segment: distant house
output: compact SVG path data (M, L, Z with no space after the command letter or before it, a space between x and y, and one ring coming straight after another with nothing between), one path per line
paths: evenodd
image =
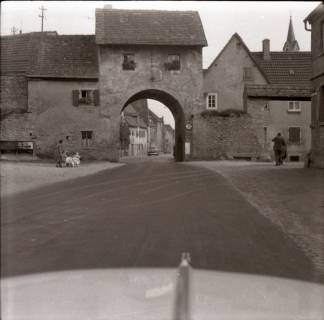
M307 27L307 21L311 26L311 39L312 61L312 70L311 81L315 92L312 96L312 107L311 126L312 132L311 165L317 167L324 168L324 4L320 3L304 20L306 29Z
M131 104L125 110L122 115L128 125L130 134L129 141L129 145L128 156L144 156L147 154L148 136L148 129L147 125L144 120L140 115L134 108Z
M98 58L94 35L59 35L55 32L47 32L39 33L35 32L10 36L1 36L1 123L0 142L2 152L8 151L23 142L32 142L38 156L52 157L55 144L60 139L64 139L64 149L71 151L78 151L84 159L89 158L99 159L104 157L101 151L109 148L104 139L109 135L110 118L108 113L100 107L98 87Z
M175 144L175 134L174 130L169 124L165 124L163 127L164 135L163 133L164 138L163 151L165 153L173 153L173 149Z
M159 152L163 152L164 148L164 130L163 132L164 122L163 117L159 117L153 112L149 109L148 112L149 125L148 129L149 131L148 135L149 139L149 148L154 148L158 150Z
M311 52L300 52L293 30L292 21L290 20L287 38L283 52L276 52L270 51L270 39L263 40L263 50L259 52L251 52L240 36L236 32L231 38L219 54L204 73L204 87L206 111L222 114L232 114L236 110L236 114L241 119L228 117L222 121L209 117L208 125L214 137L214 141L209 141L211 157L246 158L270 158L272 154L272 138L280 131L288 142L288 156L290 160L301 160L310 148L310 108L311 84L309 80L311 68Z

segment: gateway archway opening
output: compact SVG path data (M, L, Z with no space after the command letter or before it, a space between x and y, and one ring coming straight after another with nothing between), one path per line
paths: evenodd
M123 126L125 122L125 113L131 113L135 107L137 113L142 113L141 119L142 118L146 119L148 126L150 126L150 111L149 104L146 109L141 102L151 100L159 102L169 109L174 119L174 129L172 145L172 153L176 161L184 161L185 122L185 116L182 108L179 102L171 95L163 91L152 89L141 91L133 95L126 101L121 110L122 117L121 122L121 126ZM151 148L151 151L154 151L154 148L161 149L161 146L153 145L157 142L148 141L148 148ZM127 133L121 131L121 149L125 148L123 141ZM138 138L144 137L144 133L141 134L141 124L138 127ZM149 128L147 135L147 137L150 141L150 134L154 134L154 128L151 132ZM136 120L139 125L142 120ZM132 139L131 132L129 132L131 140ZM131 108L127 108L131 105ZM142 104L142 110L140 109ZM166 141L162 142L166 144ZM129 150L132 151L131 147ZM168 148L164 146L163 148Z

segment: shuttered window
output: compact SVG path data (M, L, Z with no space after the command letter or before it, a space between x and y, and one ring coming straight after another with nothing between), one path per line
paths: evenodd
M289 132L288 130L289 135L288 140L289 138L289 143L296 144L300 144L301 140L301 128L299 127L289 127Z
M72 105L74 106L87 105L91 105L98 106L99 104L99 92L98 90L86 89L82 89L78 90L73 90L72 93Z

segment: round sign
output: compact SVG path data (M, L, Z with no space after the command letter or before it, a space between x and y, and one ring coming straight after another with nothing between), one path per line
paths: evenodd
M188 129L188 130L192 129L192 124L188 123L186 125L186 129Z

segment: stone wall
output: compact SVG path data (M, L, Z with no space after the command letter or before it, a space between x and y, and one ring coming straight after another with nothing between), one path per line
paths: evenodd
M122 109L132 97L138 97L138 99L154 99L159 101L167 106L173 114L176 122L176 141L178 141L177 152L184 154L185 130L185 123L190 119L191 115L199 112L204 108L203 103L202 48L194 48L163 46L100 46L100 78L99 82L100 88L100 101L107 107L107 111L111 114L114 124L115 140L118 141L119 128L119 124L117 120ZM172 71L166 70L165 65L168 58L168 54L179 54L181 67L180 71ZM123 70L122 66L124 53L133 53L135 57L136 66L135 70Z
M1 105L0 103L1 109L1 116L4 117L8 114L15 112L21 112L19 113L27 112L28 103L27 100L27 82L26 77L22 76L1 76Z
M71 152L79 152L83 159L110 159L116 157L115 153L116 151L109 142L111 139L111 122L110 117L105 108L101 106L89 105L85 105L73 106L72 91L77 90L86 89L93 90L98 88L98 83L90 81L60 81L34 80L28 82L29 106L29 110L36 115L35 120L35 133L37 141L36 150L37 155L43 157L52 157L54 148L59 139L63 139L64 143L64 149ZM85 146L81 131L93 131L92 138L89 145Z
M318 41L323 37L322 32L322 27L323 19L318 18L318 19L312 22L311 46L312 52L313 63L312 64L312 84L314 88L314 94L312 98L312 166L322 168L324 168L324 122L320 116L320 112L323 116L324 112L324 59L323 50L324 46L323 41Z
M257 137L254 127L253 120L250 115L246 114L244 115L229 117L222 117L218 116L204 117L200 115L195 116L193 120L193 129L194 159L204 159L208 160L215 159L222 159L245 158L257 159L261 156L262 148Z
M312 162L312 166L320 168L324 168L324 122L320 118L320 112L324 113L324 76L317 78L312 82L315 88L315 93L312 98L312 122L311 126L312 130L311 144ZM319 110L322 108L322 111Z
M1 110L0 139L2 141L31 141L34 136L34 116L28 111L27 90L27 79L23 76L1 76L1 102L0 106Z

